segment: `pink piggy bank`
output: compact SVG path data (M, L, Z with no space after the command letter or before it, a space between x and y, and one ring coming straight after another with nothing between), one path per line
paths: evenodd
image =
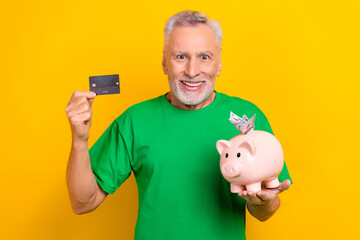
M228 141L224 140L217 141L216 146L220 156L220 167L222 174L227 181L231 183L231 192L238 193L245 190L250 191L257 192L261 190L261 183L264 182L267 188L275 188L279 186L278 176L283 167L284 161L282 148L280 142L271 134L265 131L253 130L245 135L241 134L234 137Z

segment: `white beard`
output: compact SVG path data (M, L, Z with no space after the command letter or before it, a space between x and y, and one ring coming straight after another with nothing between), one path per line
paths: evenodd
M199 91L187 91L182 89L180 85L181 83L180 79L178 79L171 81L168 77L168 82L170 87L170 91L174 94L176 98L186 105L195 105L199 104L209 97L213 91L214 90L215 82L212 85L211 81L205 78L201 79L187 79L181 78L181 80L192 81L204 81L205 86L204 86L199 90L203 92L199 94Z

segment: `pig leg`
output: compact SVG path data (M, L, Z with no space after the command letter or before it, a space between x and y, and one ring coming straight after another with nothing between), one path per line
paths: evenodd
M241 185L235 184L231 184L231 192L234 193L238 193L243 191L244 189L245 188Z
M257 182L255 183L246 185L246 190L249 191L256 192L261 191L261 182Z
M279 187L280 184L277 177L273 179L269 179L265 181L265 186L268 188L275 188Z

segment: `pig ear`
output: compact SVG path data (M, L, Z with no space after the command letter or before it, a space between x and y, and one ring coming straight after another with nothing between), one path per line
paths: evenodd
M242 142L239 147L242 148L240 147L247 149L252 156L254 156L256 153L256 149L255 144L251 141L247 140L247 141Z
M218 142L217 140L216 147L217 149L220 155L221 155L224 149L226 148L230 148L231 146L231 142L224 140L219 140Z

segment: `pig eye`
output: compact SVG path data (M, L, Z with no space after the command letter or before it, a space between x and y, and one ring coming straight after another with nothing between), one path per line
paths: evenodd
M237 153L237 154L238 159L241 155L240 153Z
M228 153L227 154L226 152L225 157L228 158Z

